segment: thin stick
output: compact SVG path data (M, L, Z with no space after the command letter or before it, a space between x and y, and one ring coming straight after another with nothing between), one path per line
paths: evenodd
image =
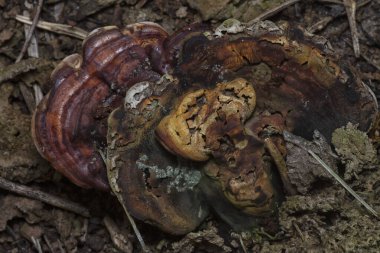
M339 0L318 0L319 2L323 2L335 4L343 4L343 2Z
M0 177L0 188L13 192L26 197L34 199L39 200L50 205L75 213L85 217L89 217L90 215L88 209L78 204L65 199L54 196L49 194L29 187L15 183Z
M252 20L248 22L247 23L248 26L252 25L257 22L268 18L276 14L289 6L294 4L300 1L301 0L289 0L271 9L264 12Z
M43 21L38 21L37 26L38 28L52 32L77 38L79 39L83 39L87 37L88 33L88 32L80 28L62 24ZM32 22L29 17L26 17L22 15L16 15L16 20L23 23L28 24L32 24Z
M22 49L16 60L16 63L20 61L22 61L21 60L26 52L27 48L28 48L33 35L35 29L37 25L40 14L42 9L43 1L44 0L39 0L36 13L33 19L33 21L27 36L22 48Z
M312 33L314 33L323 29L333 20L344 15L347 15L347 12L345 11L338 14L332 16L328 16L324 18L316 23L308 27L307 30ZM372 0L365 0L357 4L357 8L355 9L358 9L368 4ZM330 2L334 0L332 0L318 0L321 2ZM339 2L339 4L343 4L343 2Z
M247 249L243 241L241 234L239 234L239 241L242 248L244 252L244 253L248 253Z
M371 58L370 55L372 53L367 51L369 50L365 49L363 50L361 50L360 54L363 58L365 60L374 67L378 70L380 70L380 65L375 63ZM347 41L347 45L348 43L352 48L353 46L353 44L349 41ZM1 80L1 76L0 74L0 78Z
M326 171L330 173L346 190L354 197L371 213L377 218L379 218L378 213L370 206L358 195L356 193L345 181L341 178L316 154L311 150L307 149L307 152L317 161L322 165L322 167L326 169Z
M356 0L343 0L346 10L352 37L354 53L357 58L360 56L360 50L358 34L356 22Z
M148 248L147 248L145 243L139 230L134 220L131 215L130 215L128 210L125 206L124 204L122 205L125 212L130 223L131 224L135 234L142 248L143 252L149 252Z
M371 59L367 53L368 52L363 53L362 51L361 55L364 59L378 70L380 71L380 65L375 62Z
M302 241L305 241L304 235L303 234L299 227L296 223L295 221L293 222L292 223L295 228L297 232L301 238Z
M32 236L31 238L32 242L38 253L43 253L42 250L41 245L39 239L35 238Z
M33 86L35 100L35 104L38 105L43 98L43 94L40 86L35 84Z
M333 16L328 16L315 23L307 28L307 31L311 33L315 33L316 31L320 31L326 27L335 17Z
M115 194L117 198L121 204L129 221L138 240L142 248L143 252L150 252L146 245L138 228L133 218L130 214L129 211L124 203L124 202L123 198L119 195L121 194ZM100 154L107 167L107 172L109 178L110 175L110 170L112 170L112 161L111 163L112 158L110 159L109 160L110 155L109 153L112 148L111 149L107 149L107 157L100 149L99 152ZM114 186L110 185L114 192Z
M8 225L6 225L6 231L10 234L13 239L13 240L18 242L17 238L18 239L15 233L12 228Z
M133 247L132 244L128 238L121 233L115 222L108 216L105 216L103 220L104 223L111 237L111 239L114 244L120 251L125 253L129 253L133 251Z
M57 238L58 245L61 253L66 253L64 249L63 248L62 243L59 238L58 240Z
M52 246L49 240L46 235L45 233L43 236L43 238L45 242L48 247L49 251L52 253L54 253Z

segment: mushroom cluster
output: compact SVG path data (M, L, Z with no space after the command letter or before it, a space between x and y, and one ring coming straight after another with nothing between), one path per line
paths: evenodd
M147 22L130 25L124 28L106 27L93 31L83 43L83 53L69 56L58 65L51 76L52 88L39 105L34 115L32 131L37 150L59 171L79 186L112 191L126 210L136 218L154 225L171 234L185 234L195 229L204 219L211 208L224 220L236 229L244 229L256 224L262 224L273 216L284 194L292 191L285 171L276 168L281 159L286 159L286 149L282 132L286 130L307 139L311 138L314 130L318 130L330 141L333 130L350 122L357 124L359 129L365 131L371 126L377 111L376 100L369 89L355 75L352 69L332 54L325 41L307 34L301 28L284 24L280 28L269 22L260 23L238 33L216 36L210 28L200 24L193 24L170 35L159 25Z

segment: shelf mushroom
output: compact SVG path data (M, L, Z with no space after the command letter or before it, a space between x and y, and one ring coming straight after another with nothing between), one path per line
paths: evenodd
M171 35L158 25L153 23L137 23L122 29L111 27L100 28L91 33L84 43L82 56L76 54L65 58L52 74L52 88L37 108L32 125L32 131L37 150L59 171L79 186L113 191L125 209L135 217L172 234L185 234L197 228L208 214L209 207L214 209L225 221L239 231L258 224L265 225L274 215L283 195L290 192L291 186L287 179L286 170L278 170L278 161L286 158L286 148L282 132L286 130L309 140L316 129L330 141L333 130L350 122L356 124L360 130L367 131L376 117L378 104L369 88L355 75L355 71L341 59L337 59L321 38L307 34L301 27L285 24L279 27L269 22L261 22L252 27L218 37L205 25L193 24Z

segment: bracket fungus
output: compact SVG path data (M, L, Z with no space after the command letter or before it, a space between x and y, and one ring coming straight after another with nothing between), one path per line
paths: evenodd
M330 142L332 131L350 122L358 125L359 130L368 131L378 110L376 100L366 85L357 78L353 69L336 57L321 38L307 34L301 27L284 24L280 28L269 22L262 22L233 34L213 35L212 30L200 24L188 26L171 35L158 25L151 23L136 23L123 29L107 27L94 30L83 43L83 54L69 56L60 63L51 76L52 88L39 105L35 113L32 128L33 137L38 150L58 170L79 186L113 191L125 209L135 217L172 234L184 234L196 228L208 214L209 207L213 209L228 223L236 229L244 229L271 219L284 194L291 193L291 186L281 162L286 158L286 147L282 132L286 130L307 139L311 139L313 131L318 129Z
M100 28L90 33L83 43L83 56L76 54L67 57L59 64L51 75L52 89L44 98L39 105L33 118L32 131L37 148L42 155L52 163L53 167L62 173L79 186L109 189L105 166L99 151L105 148L107 129L106 121L109 114L122 100L126 90L136 82L160 79L160 65L145 61L149 58L157 59L162 47L162 42L169 35L159 26L152 23L130 25L121 30L115 27L108 27ZM156 73L153 68L158 69Z

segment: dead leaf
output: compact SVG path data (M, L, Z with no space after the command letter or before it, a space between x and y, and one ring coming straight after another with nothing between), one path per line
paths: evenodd
M321 179L326 180L331 180L332 178L314 158L309 155L307 150L311 150L315 153L328 165L336 171L337 169L337 160L334 156L330 146L323 135L316 130L313 135L314 141L309 141L301 137L297 136L285 131L284 134L284 138L286 142L287 153L286 162L288 170L288 175L291 182L301 194L305 194L312 188L314 183Z

